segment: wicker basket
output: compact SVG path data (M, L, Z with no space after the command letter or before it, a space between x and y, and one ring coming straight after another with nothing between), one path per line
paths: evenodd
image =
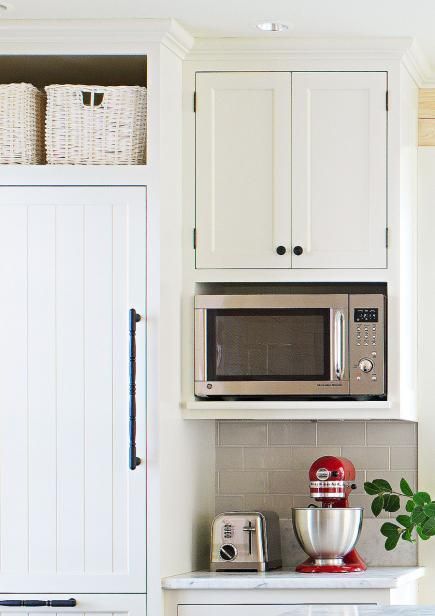
M47 163L52 164L144 164L146 155L146 88L137 86L125 86L107 87L76 85L50 85L45 88L47 93L46 136Z
M31 84L26 83L0 84L0 164L42 164L44 160L44 121L45 95Z

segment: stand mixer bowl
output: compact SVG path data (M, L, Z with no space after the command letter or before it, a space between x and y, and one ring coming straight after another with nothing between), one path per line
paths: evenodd
M343 559L355 546L361 533L363 517L363 508L321 508L309 507L307 508L292 508L292 515L293 527L297 539L301 547L314 561L314 565L335 565L339 566L343 564Z

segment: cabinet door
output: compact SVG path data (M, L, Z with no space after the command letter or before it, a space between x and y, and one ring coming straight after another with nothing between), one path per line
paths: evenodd
M386 99L387 82L385 73L319 73L293 73L293 157L292 244L303 248L302 254L293 257L293 268L386 268L387 162L387 122Z
M2 187L0 191L0 474L0 587L3 592L31 593L46 590L57 592L145 592L146 463L133 471L128 468L129 438L129 335L128 312L131 307L145 315L145 280L146 188ZM137 430L138 456L145 458L145 319L137 323Z
M52 616L72 614L76 616L83 616L93 614L98 614L101 616L146 616L146 595L121 595L109 594L105 595L75 594L55 594L7 595L1 594L0 601L9 600L26 600L30 599L43 600L62 600L73 598L77 601L75 607L0 607L0 616L6 616L12 614L16 614L22 616L30 616L36 614L40 616Z
M305 604L272 605L274 604L255 605L243 605L237 604L231 605L227 604L215 605L179 605L178 608L177 616L301 616L305 615L316 616L325 616L325 606L335 607L331 604ZM336 606L338 610L337 614L342 613L343 606L347 605L351 608L349 614L355 614L351 607L358 605L357 603L347 604L342 603ZM366 605L376 605L374 604L363 604Z
M291 263L291 78L290 73L197 73L196 152L196 222L197 236L196 267L201 268L289 268ZM281 255L276 252L277 246L283 246L287 252Z
M178 616L286 616L292 606L290 605L237 605L178 605Z

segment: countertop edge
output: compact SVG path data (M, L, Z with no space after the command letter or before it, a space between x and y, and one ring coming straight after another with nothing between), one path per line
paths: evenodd
M416 566L414 567L401 567L375 568L369 569L370 577L365 574L341 574L296 574L291 570L282 573L278 576L270 577L266 574L258 574L258 578L254 576L246 577L242 574L239 578L235 572L230 575L222 574L220 578L215 574L211 575L209 571L199 571L162 578L162 589L167 590L270 590L309 589L341 589L398 588L408 583L419 579L425 575L424 567Z

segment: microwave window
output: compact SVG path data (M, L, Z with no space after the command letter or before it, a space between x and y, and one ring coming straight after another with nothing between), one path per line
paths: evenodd
M330 380L330 309L218 309L207 311L207 380L221 380Z

